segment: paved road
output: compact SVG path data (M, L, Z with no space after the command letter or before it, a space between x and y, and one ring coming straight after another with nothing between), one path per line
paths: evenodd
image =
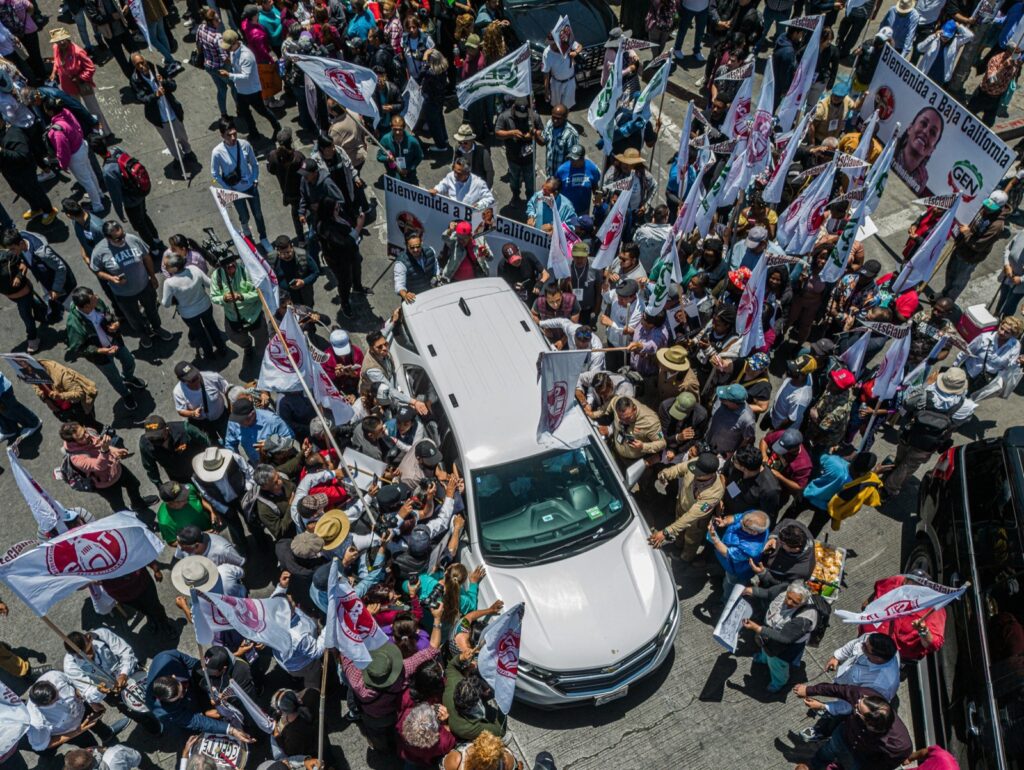
M682 620L673 655L658 672L632 689L625 698L604 707L545 712L519 706L513 708L510 738L529 758L545 748L553 753L562 768L598 770L681 767L703 770L751 766L786 768L793 756L778 740L790 728L807 726L804 707L792 696L764 697L765 670L751 668L749 653L732 658L711 640L709 617L702 608L718 578L692 572L677 574ZM155 130L143 119L141 106L127 102L129 90L113 63L103 66L97 79L103 109L127 147L145 163L155 180L148 207L163 237L179 232L198 238L203 227L213 226L226 236L209 199L209 154L220 138L209 127L218 118L206 74L190 68L179 76L179 98L185 106L188 131L204 168L188 183L165 178L162 168L172 162ZM913 531L916 485L909 483L903 495L880 511L863 511L834 536L831 542L855 549L837 607L855 608L870 591L873 581L898 569ZM116 406L110 390L103 386L97 405L99 417L115 426L134 449L142 418L154 411L172 417L173 363L189 355L181 320L164 313L166 327L176 334L176 341L138 352L140 374L151 386L132 415ZM363 245L364 280L375 288L367 303L356 303L359 317L342 325L358 334L376 328L396 304L382 230L377 225ZM105 505L92 495L74 493L52 479L52 469L60 462L57 423L49 414L43 414L44 431L22 448L25 464L40 482L67 504L83 504L99 515L107 514ZM892 266L892 254L901 252L906 228L915 215L909 191L894 178L877 212L878 235L866 242L867 255ZM43 651L56 663L63 653L58 638L13 597L4 595L13 612L0 623L3 638L12 645ZM381 758L368 755L364 741L354 728L343 729L338 716L342 704L333 695L329 700L329 735L340 767L342 752L351 768L389 767ZM0 474L0 499L7 500L0 548L33 536L35 528L8 472ZM655 153L655 172L662 181L676 146L685 104L667 97L662 112L664 137ZM1021 402L986 401L964 432L970 438L1017 423L1010 412ZM270 236L291 232L289 214L280 204L275 180L266 173L261 187ZM61 603L50 616L65 631L93 625L97 620L87 602L75 598ZM63 221L43 231L75 268L79 281L96 287L96 279L77 261L77 246ZM25 350L22 329L13 304L0 301L0 349ZM151 761L169 770L178 746L156 741L137 728L124 740L146 750ZM133 640L141 655L150 656L174 643L108 617L102 620ZM849 638L850 631L834 623L823 646L806 654L807 677L817 678L833 647ZM995 288L995 256L979 269L966 293L967 304L989 301ZM232 382L256 376L236 351L220 370ZM63 330L46 330L40 355L63 358ZM419 170L424 187L436 182L446 172L446 162L432 157ZM643 498L645 512L654 525L668 518L668 500ZM273 576L266 570L249 575L254 594L267 595ZM334 316L339 308L321 282L317 287L317 308ZM503 213L522 213L510 206L507 184L497 181L496 192ZM178 645L189 653L197 652L191 630L183 629ZM5 187L0 200L12 213L24 210ZM382 170L371 155L363 176L372 183ZM506 173L503 151L494 149L497 179ZM70 182L63 180L50 191L56 202L67 193ZM169 607L175 593L166 580L159 590ZM450 133L460 123L458 110L446 116ZM573 110L571 121L584 125L586 108ZM24 385L14 386L25 404L34 398ZM596 154L592 129L583 137L589 153ZM85 374L104 382L90 364L77 364ZM140 478L144 478L137 456L127 462ZM22 757L28 768L38 765L37 756ZM20 691L24 683L7 682ZM294 112L284 122L294 124Z

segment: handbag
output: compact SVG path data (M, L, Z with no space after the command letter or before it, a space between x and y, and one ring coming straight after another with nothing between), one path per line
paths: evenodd
M190 53L188 61L190 65L198 69L205 69L205 58L202 50L198 43L197 44Z

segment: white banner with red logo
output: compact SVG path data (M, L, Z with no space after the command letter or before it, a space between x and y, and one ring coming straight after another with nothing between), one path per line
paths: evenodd
M823 17L819 16L815 19L814 30L802 53L801 58L789 87L783 96L777 111L777 117L779 125L781 131L788 131L803 107L816 73L823 23ZM811 105L807 113L812 113L815 105Z
M1014 152L977 117L898 53L892 46L884 46L861 113L866 120L876 108L879 112L877 139L887 143L901 124L905 128L895 147L892 169L917 196L942 195L960 192L964 196L958 217L960 222L971 222L986 195L995 189L1015 158Z
M287 658L292 648L292 637L290 632L291 616L291 606L287 598L282 596L259 599L249 597L241 598L227 595L192 591L191 602L194 631L199 645L212 645L215 633L230 630L236 630L243 638L266 645L283 658Z
M43 535L55 529L61 532L66 532L65 518L67 512L64 506L58 502L47 493L20 463L15 446L8 446L7 451L7 456L18 488L29 507L37 523L39 534Z
M12 548L0 561L0 580L38 615L43 615L57 602L93 582L125 576L152 563L163 550L165 544L129 511L123 511L94 522L78 527L43 544L23 543Z
M768 258L760 258L746 283L737 306L736 317L736 334L741 337L740 357L744 357L765 346L763 315L763 307L768 265Z
M367 668L371 660L371 652L389 641L388 637L378 625L359 596L354 592L347 580L338 573L338 560L334 559L330 568L327 615L324 631L324 647L337 650L361 669Z
M540 354L538 363L541 401L540 417L537 429L537 441L543 443L549 438L559 439L556 434L567 413L576 403L575 390L578 379L584 367L589 350L572 351L545 351ZM557 441L561 446L565 446L567 442Z
M568 16L560 16L551 32L552 37L561 53L565 55L571 51L575 43L575 37Z
M14 753L20 740L26 733L30 726L30 717L26 703L12 690L0 681L0 761L4 761Z
M236 200L252 197L243 193L212 186L210 189L234 245L251 283L261 292L267 305L272 313L276 312L279 306L278 291L278 280L273 270L264 257L260 255L252 241L240 233L234 226L229 217L227 206Z
M373 97L377 84L377 76L372 70L349 62L313 56L293 55L292 59L307 76L328 96L352 112L372 118L375 123L380 115Z
M481 636L481 648L477 660L478 674L493 688L495 702L501 711L506 714L510 711L513 701L518 670L522 623L525 607L524 603L519 603L508 609L486 627Z
M836 614L844 623L859 624L876 624L931 609L939 609L964 595L970 584L965 584L957 588L951 588L912 576L907 579L912 580L886 593L872 601L860 612L836 610Z
M828 165L827 170L815 178L778 218L776 241L787 253L803 255L809 253L817 239L820 228L826 217L826 206L831 198L831 193L836 167L835 160Z
M757 105L753 116L748 134L746 162L742 184L744 190L751 180L766 170L771 157L774 106L774 76L772 60L769 58L763 79Z
M605 269L611 264L617 255L619 246L629 210L629 205L633 192L633 185L637 184L638 179L635 173L631 175L631 185L630 190L621 192L615 203L597 233L597 238L599 245L598 251L591 266L597 270Z
M750 112L752 100L754 72L753 67L748 74L737 91L736 95L727 113L721 128L722 133L730 139L735 139L746 134L749 129L748 119Z
M875 375L873 390L874 397L880 400L885 400L893 397L902 383L904 376L906 363L908 359L911 345L910 323L904 326L906 330L902 337L892 339Z

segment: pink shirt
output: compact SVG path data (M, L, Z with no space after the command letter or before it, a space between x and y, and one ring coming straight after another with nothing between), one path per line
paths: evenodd
M53 47L54 66L59 82L60 89L72 96L77 97L81 94L79 88L81 81L94 87L95 66L84 50L78 46L72 43L67 55L62 54L60 47L56 43Z
M259 24L250 20L244 20L241 24L247 46L253 51L257 64L268 64L274 61L270 46L270 37L266 30Z
M84 135L81 127L68 108L63 108L52 117L48 131L48 137L54 149L59 166L63 170L68 170L71 158L81 147L84 140Z
M933 745L928 748L928 753L925 759L921 760L916 766L918 770L960 770L960 766L956 759L948 752L939 746Z

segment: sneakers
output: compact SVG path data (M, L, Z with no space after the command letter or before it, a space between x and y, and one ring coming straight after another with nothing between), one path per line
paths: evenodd
M798 732L790 729L789 736L794 742L808 743L817 742L824 740L828 737L819 731L815 724Z
M56 208L52 208L48 214L44 215L40 223L45 226L48 226L53 223L57 216L58 212Z
M699 51L695 51L693 55L693 59L698 63L704 64L707 60L706 57Z
M352 308L349 302L342 302L340 311L343 316L347 318L353 318L354 316Z
M680 49L675 49L673 52L673 56L677 62L681 62L685 61L685 55Z
M273 251L273 246L266 237L261 237L259 243L262 248L269 254Z
M146 382L140 378L136 376L125 378L125 382L129 387L142 390L146 389L148 386Z
M162 341L170 341L174 339L173 334L166 330L161 328L156 331L155 336Z
M35 210L33 209L25 211L22 215L22 218L27 221L29 221L38 216L43 212L40 210Z
M39 338L36 338L28 340L27 345L27 352L30 354L34 354L40 350L41 342Z
M39 677L46 673L54 670L53 665L42 665L30 666L29 670L24 678L29 678L34 679Z

